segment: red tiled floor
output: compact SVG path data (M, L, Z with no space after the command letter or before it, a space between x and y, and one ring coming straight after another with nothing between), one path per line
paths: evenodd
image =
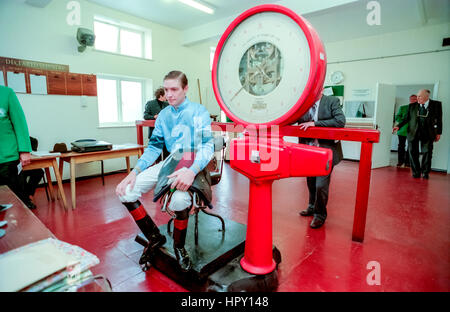
M358 168L358 162L343 161L333 171L328 208L328 219L322 228L314 230L309 227L310 218L299 217L298 212L306 206L308 195L305 178L292 178L273 182L273 242L282 253L282 261L279 266L279 291L449 291L450 277L449 255L450 175L432 172L429 180L412 179L408 170L389 167L373 170L372 175L364 243L353 242L351 238ZM47 202L43 188L39 188L35 197L38 208L34 212L58 239L77 245L97 255L102 262L91 270L96 274L103 274L109 278L115 291L187 291L154 268L146 272L141 271L138 260L143 248L133 240L139 231L133 220L114 194L115 187L126 174L117 174L105 176L105 187L99 177L77 182L77 210L65 212L59 202ZM240 223L247 224L248 179L234 171L225 163L222 181L213 188L214 212ZM146 194L141 201L157 225L165 224L170 218L160 211L152 201L152 194ZM380 263L381 284L372 286L367 284L367 277L372 269L366 267L371 260ZM66 195L70 200L70 184L64 184Z

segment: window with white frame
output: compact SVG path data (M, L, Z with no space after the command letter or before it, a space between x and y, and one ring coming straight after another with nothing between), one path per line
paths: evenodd
M152 57L151 44L151 31L138 26L125 23L111 21L104 18L95 17L94 21L95 45L95 49L97 50L120 54L130 56L151 59Z
M101 126L128 125L134 125L135 120L142 119L145 94L145 80L108 76L97 76L97 94L98 102L99 124Z

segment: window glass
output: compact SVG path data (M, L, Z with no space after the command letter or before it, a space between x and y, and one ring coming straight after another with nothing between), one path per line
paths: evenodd
M94 32L96 37L95 40L95 48L101 50L111 52L117 52L118 46L118 37L119 31L118 27L96 21L94 21Z
M120 31L120 53L126 55L138 57L142 57L142 33L135 32L122 29Z
M99 123L103 123L116 122L118 121L117 85L116 80L97 78L97 95L98 101Z
M142 83L133 81L121 81L121 88L122 116L123 122L130 122L134 121L138 119L142 119Z

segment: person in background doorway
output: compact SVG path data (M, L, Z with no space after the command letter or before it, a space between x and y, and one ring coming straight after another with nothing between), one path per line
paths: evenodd
M26 118L19 101L15 93L11 88L0 85L0 185L7 185L29 208L33 208L29 199L24 190L23 179L19 176L23 166L27 165L31 162L30 158L31 146Z
M406 145L407 137L407 133L408 123L407 123L397 131L398 141L398 160L397 167L410 167L409 154ZM403 105L399 107L399 108L397 113L395 117L395 122L399 122L404 119L408 111L408 105ZM417 96L414 94L409 97L409 104L416 103L417 101Z
M429 174L431 170L431 166L433 146L434 142L438 142L442 133L442 102L429 99L430 94L429 90L421 89L417 95L417 102L409 105L407 114L398 124L394 126L393 131L397 131L403 126L408 123L407 133L408 147L413 178L421 178L421 174L424 179L429 179ZM421 164L419 161L419 143L420 141L421 150L423 154Z

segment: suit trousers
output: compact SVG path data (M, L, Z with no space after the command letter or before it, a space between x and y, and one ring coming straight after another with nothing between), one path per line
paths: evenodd
M28 203L29 199L25 192L24 185L24 181L23 176L18 174L18 170L17 166L20 161L16 160L17 161L12 161L0 164L0 185L6 185L25 203Z
M314 216L325 220L327 216L327 211L326 207L328 200L329 191L329 187L331 179L332 170L329 175L323 176L311 177L307 177L307 184L309 192L309 204L313 209Z
M34 196L37 187L44 176L44 170L42 169L32 169L34 170L29 170L22 172L25 184L25 192L29 197L29 195Z
M433 146L433 139L423 138L417 136L412 140L408 141L408 147L410 158L412 174L418 176L422 173L427 175L431 170L431 165ZM422 153L422 160L420 165L419 158L419 141Z
M402 136L398 135L398 141L399 139L398 148L398 164L402 164L409 165L410 161L409 160L409 153L407 148L406 147L407 136Z
M158 180L158 176L164 162L159 162L159 163L148 168L142 172L137 175L136 181L132 190L128 184L125 196L118 196L122 203L129 203L137 201L143 194L155 188L156 184ZM174 193L171 198L171 201L169 205L169 209L173 211L181 211L186 209L190 207L192 202L191 197L189 193L177 190ZM172 182L170 179L168 183Z

